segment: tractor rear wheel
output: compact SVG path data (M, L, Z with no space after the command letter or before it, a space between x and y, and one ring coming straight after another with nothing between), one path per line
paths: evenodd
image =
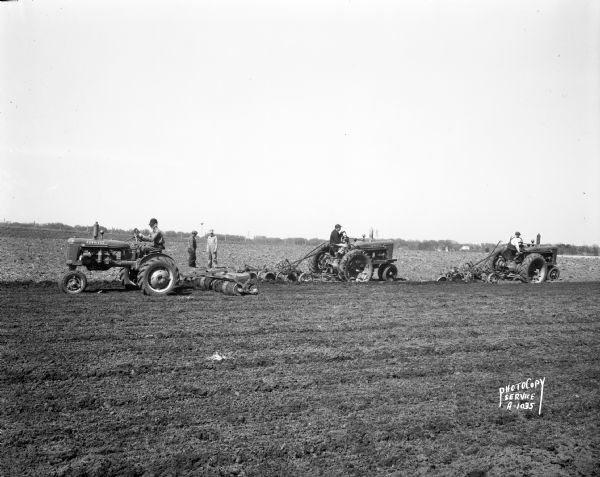
M146 295L155 296L163 296L173 291L176 286L179 279L179 272L173 261L170 257L160 255L150 258L141 264L138 274L138 284Z
M546 261L542 255L537 253L531 253L525 257L519 267L518 272L524 282L541 283L546 281L548 273L548 266Z
M358 249L354 249L346 253L340 262L339 267L339 277L344 280L369 281L372 275L373 267L370 257L362 250Z
M309 270L311 273L320 274L326 271L327 267L327 261L330 256L329 251L330 249L329 244L323 244L316 252L311 258L309 265Z
M61 277L58 283L59 289L65 293L74 295L78 294L84 291L87 285L87 279L85 275L81 272L76 270L70 270Z

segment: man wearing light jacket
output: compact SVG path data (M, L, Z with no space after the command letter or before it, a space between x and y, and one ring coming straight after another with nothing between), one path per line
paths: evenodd
M218 266L217 257L218 241L217 237L214 233L214 229L210 229L207 238L207 249L206 247L208 258L208 268L212 268Z
M523 251L523 241L518 230L510 239L508 244L506 248L506 252L503 255L506 261L512 260L519 254Z

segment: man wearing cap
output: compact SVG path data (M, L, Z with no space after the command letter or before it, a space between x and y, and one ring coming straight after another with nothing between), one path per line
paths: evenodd
M193 230L190 237L188 239L188 266L194 268L196 267L196 252L197 246L196 237L198 232L195 230Z
M522 253L523 249L523 241L520 235L521 235L519 231L516 231L513 237L512 235L507 246L507 254L504 258L507 260L513 260L517 254Z
M336 224L330 235L329 246L331 256L335 256L340 244L343 240L341 230L341 224Z
M151 231L150 235L146 236L142 235L136 228L136 237L142 242L152 242L148 245L141 244L140 250L146 253L154 251L162 251L165 247L165 243L162 231L158 227L158 222L156 218L151 218L149 222L149 226L151 227Z
M214 233L214 229L210 229L207 238L207 247L206 247L208 258L208 268L212 268L214 266L218 266L217 257L218 241L217 237Z

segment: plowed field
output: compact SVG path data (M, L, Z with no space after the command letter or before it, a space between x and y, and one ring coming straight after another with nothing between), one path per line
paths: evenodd
M494 285L453 283L366 283L262 284L259 296L233 297L193 290L162 298L150 298L100 281L78 296L61 295L54 283L4 282L0 286L0 475L110 476L119 475L582 475L599 475L600 286L599 282ZM543 380L543 385L519 401L509 411L499 389ZM533 409L516 409L529 403Z

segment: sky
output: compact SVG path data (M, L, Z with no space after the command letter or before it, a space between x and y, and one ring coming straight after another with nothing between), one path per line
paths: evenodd
M251 236L326 238L336 222L351 236L367 234L372 226L378 238L449 239L464 243L497 242L519 230L527 242L540 233L544 243L600 244L600 2L579 0L493 0L449 1L443 0L159 1L21 0L0 3L0 220L77 225L99 224L126 229L147 227L149 217L156 217L162 230L196 230Z

